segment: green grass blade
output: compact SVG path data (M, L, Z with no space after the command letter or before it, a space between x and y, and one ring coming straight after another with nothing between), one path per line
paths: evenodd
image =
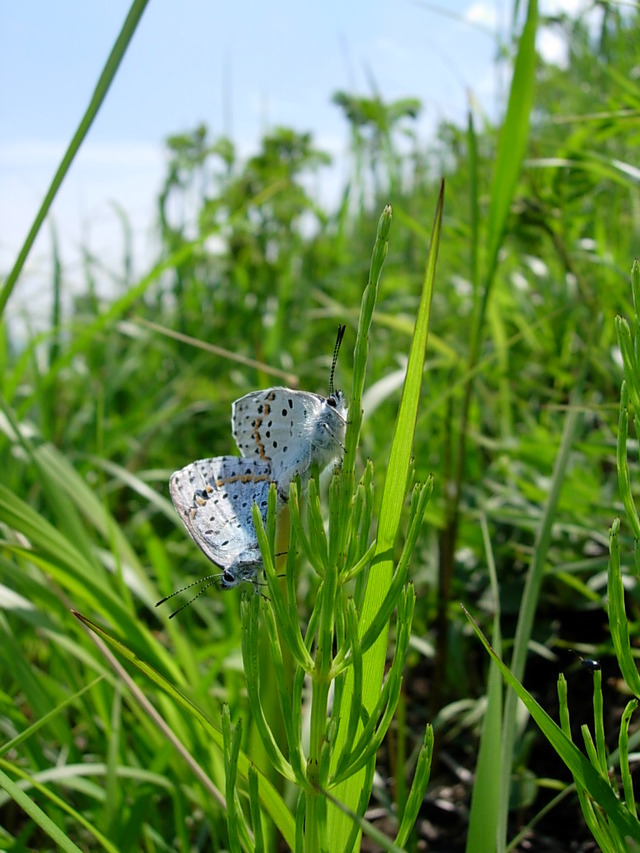
M628 411L629 387L625 379L621 387L619 420L617 446L617 469L619 490L625 509L628 521L636 539L640 538L640 519L638 515L632 490L627 450L628 428L629 415Z
M610 561L608 575L608 597L609 623L612 640L620 670L629 688L636 696L640 698L640 676L631 649L631 641L628 621L625 609L624 598L625 594L622 580L619 541L620 520L615 518L610 531Z
M170 696L174 702L188 711L203 727L221 752L224 748L222 732L212 723L200 709L153 668L123 644L90 620L78 613L73 614L91 631L103 639L106 643ZM293 845L295 827L290 813L281 797L265 776L260 774L259 788L261 801L289 846ZM243 780L247 779L251 760L242 752L238 760L238 768Z
M427 345L432 296L434 287L444 201L444 183L438 197L425 276L407 368L405 381L388 464L381 505L377 555L386 555L396 541L400 524L400 518L405 498L423 377L423 371ZM366 625L371 621L371 617L367 618L365 611L361 622ZM393 562L389 559L389 574Z
M533 698L497 655L471 616L463 607L464 612L479 638L497 665L505 681L525 706L549 742L572 773L577 784L582 786L603 809L611 821L624 836L628 836L640 844L640 823L634 819L601 776L567 737L556 723Z
M442 185L436 208L431 243L402 397L383 490L376 553L378 559L370 575L358 630L362 636L373 621L383 602L391 582L393 569L392 551L398 534L405 497L421 388L438 251L444 199L444 185ZM384 630L363 659L363 706L370 711L375 707L380 693L386 656L388 631ZM336 787L336 797L349 808L355 807L363 792L364 769ZM343 812L331 809L329 813L329 838L347 838L350 828L350 820ZM335 754L341 754L340 733Z
M81 849L75 845L26 793L19 788L4 772L0 769L0 786L10 795L12 799L29 817L48 836L57 844L60 849L69 853L81 853Z
M407 798L395 843L405 848L413 830L421 807L423 803L430 776L431 766L433 756L434 740L433 729L429 724L426 728L422 746L419 753L411 789Z
M621 779L623 787L625 801L629 810L637 819L637 813L632 778L629 765L629 741L628 739L631 716L638 706L638 700L634 699L627 704L623 713L621 721L619 737L619 758Z
M577 437L582 418L576 393L572 399L572 406L567 415L560 448L555 463L549 492L540 524L536 535L533 560L529 568L521 601L511 664L511 668L516 678L521 679L523 675L549 548L551 541L551 533L561 491L573 447ZM516 726L517 699L514 693L509 693L505 702L501 782L501 816L500 837L506 839L506 823Z
M495 849L501 808L507 807L496 794L500 787L502 769L501 752L503 696L502 681L498 667L492 659L490 666L487 690L487 704L482 727L477 763L475 770L466 847L467 852ZM485 515L480 518L491 584L493 612L492 643L498 655L502 654L502 645L500 623L500 600L496 568L491 549L490 536Z
M345 449L343 465L343 475L349 480L353 480L362 419L362 398L364 387L369 348L369 334L377 298L379 282L388 248L388 236L391 224L392 212L390 206L386 206L380 218L372 256L368 283L363 296L354 355L354 370L348 420L345 439Z
M71 787L74 780L78 785L78 791L82 786L78 776L68 775L69 770L73 775L78 768L68 766L51 768L51 773L40 773L35 776L30 776L20 767L2 760L1 765L21 779L20 789L26 791L28 786L36 791L43 797L47 798L52 806L67 814L77 825L85 828L94 838L97 844L109 853L118 853L118 849L97 827L94 822L89 821L84 813L79 811L67 800L54 791L54 786ZM83 770L89 767L93 770L97 769L93 765L83 764ZM5 805L4 801L1 805Z
M14 737L0 745L0 758L9 751L17 748L20 744L31 736L57 716L68 706L74 703L85 693L90 690L98 683L102 680L103 676L98 676L92 681L85 685L80 689L60 703L53 709L37 719L29 726Z
M1 317L29 253L54 199L75 157L95 118L109 89L148 2L148 0L134 0L124 24L104 67L89 104L55 174L24 243L0 293L0 317Z
M530 121L535 83L536 54L535 41L538 17L538 0L529 0L526 20L521 35L512 78L506 115L502 126L496 159L488 219L486 264L484 274L485 288L482 298L479 328L483 327L482 321L496 267L510 209L528 142Z

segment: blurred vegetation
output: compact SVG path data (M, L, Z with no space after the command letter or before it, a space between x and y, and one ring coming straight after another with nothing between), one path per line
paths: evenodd
M109 668L69 612L71 606L111 630L219 723L221 702L229 703L232 719L245 716L245 749L263 770L269 764L250 724L240 656L239 593L205 595L173 625L152 604L173 589L209 573L209 566L184 532L167 496L168 474L197 458L233 452L229 421L232 401L249 390L280 383L325 392L335 326L347 322L347 336L338 371L338 386L350 388L350 353L378 218L389 201L395 218L372 332L360 463L388 458L440 181L446 179L446 200L422 404L414 448L416 479L435 476L435 489L410 573L417 593L411 660L398 719L380 759L392 790L374 792L379 803L389 811L429 720L437 731L433 791L457 779L457 831L447 850L464 843L470 785L460 770L474 771L489 661L458 607L463 602L490 634L494 609L487 563L496 563L503 648L508 662L519 608L569 411L580 415L550 529L524 681L553 716L556 675L566 668L584 696L570 648L606 661L614 656L605 618L609 526L621 509L617 486L616 441L622 372L613 317L632 315L629 271L640 244L638 10L599 2L598 28L565 16L542 22L563 34L569 48L567 67L538 64L526 151L503 234L474 362L470 361L480 271L488 253L483 230L490 212L501 124L477 115L467 128L444 122L429 143L414 132L420 101L335 93L351 139L352 176L335 211L320 208L312 189L331 161L306 132L274 127L247 161L239 158L232 139L211 139L205 126L169 138L169 168L158 198L159 258L144 278L132 280L129 256L109 298L96 296L97 261L87 259L85 294L65 300L65 273L54 252L51 325L19 347L5 321L0 327L0 727L0 773L10 775L82 849L97 849L102 834L116 850L225 849L225 814ZM560 764L536 764L537 729L520 730L514 763L512 830L527 823L568 778ZM176 706L139 680L197 762L224 791L219 756ZM6 794L0 792L0 848L9 850L54 849ZM303 571L299 581L299 609L303 621L315 591ZM638 593L628 590L632 640L638 642ZM613 686L604 700L623 708L617 689L618 669L604 665ZM427 795L423 817L438 825L437 795ZM191 345L184 336L227 350L228 356ZM631 551L631 533L622 523L621 549ZM638 482L638 459L631 454L630 482Z

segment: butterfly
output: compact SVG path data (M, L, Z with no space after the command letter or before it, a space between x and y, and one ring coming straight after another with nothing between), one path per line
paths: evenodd
M205 577L162 599L157 606L183 590L198 584L206 584L195 597L171 614L171 618L202 594L212 583L224 590L252 581L256 589L258 585L258 575L263 565L252 516L253 503L258 505L264 523L266 523L268 493L272 478L269 463L261 460L227 456L196 461L173 473L169 485L172 501L189 534L209 559L221 569L220 573Z
M309 479L313 465L321 470L339 458L344 450L347 412L347 406L343 392L334 388L334 376L337 358L346 327L340 325L332 359L328 396L280 387L252 392L235 401L232 406L232 434L243 457L269 464L281 500L287 500L290 482L299 475L304 489Z

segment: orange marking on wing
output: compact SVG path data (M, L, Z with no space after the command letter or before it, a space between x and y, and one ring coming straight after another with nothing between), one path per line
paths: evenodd
M258 418L256 422L253 432L254 438L258 447L260 459L266 461L270 461L270 457L267 456L265 452L264 445L260 437L259 428L262 423L262 418Z
M226 478L216 480L216 486L219 488L225 485L238 482L246 483L249 482L255 483L265 481L269 482L269 476L265 474L257 476L250 474L239 474Z
M214 490L210 485L206 485L204 490L207 494L207 498L196 495L195 498L195 502L200 506L204 506L207 502L209 498L212 494Z

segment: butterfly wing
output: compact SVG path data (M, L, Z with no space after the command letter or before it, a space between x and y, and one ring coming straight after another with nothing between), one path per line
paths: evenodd
M257 567L262 564L251 513L253 502L257 503L266 521L268 489L271 481L271 472L268 463L236 457L222 457L199 460L174 473L170 480L170 494L175 507L190 535L209 559L224 570L234 568L238 563L246 565L255 562Z
M286 499L291 481L299 475L305 485L312 464L317 464L321 470L339 455L344 442L346 409L342 393L333 394L328 398L312 393L276 387L263 391L249 393L235 402L232 408L232 431L240 451L244 456L268 461L280 494Z
M275 387L264 391L252 392L232 403L232 432L241 453L246 457L258 459L272 463L272 472L276 481L278 472L295 467L299 459L308 454L307 426L313 418L321 398L317 395L285 388Z

